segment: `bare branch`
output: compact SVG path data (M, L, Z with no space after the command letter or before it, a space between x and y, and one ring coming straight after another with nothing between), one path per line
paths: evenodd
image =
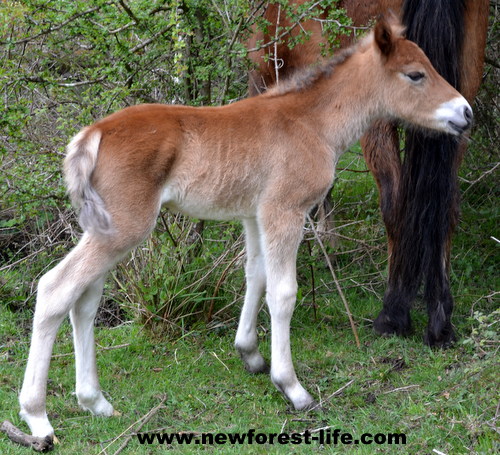
M492 168L488 170L483 173L476 179L472 181L467 180L463 178L460 179L462 180L469 184L469 186L463 192L463 194L470 190L472 186L476 184L488 175L492 173L500 166L500 162L497 162Z
M10 422L6 420L1 424L0 431L4 432L10 440L16 443L26 447L30 447L34 450L38 452L45 452L49 451L53 449L53 438L50 436L46 436L45 438L37 437L32 436L25 433L16 427Z
M133 26L137 25L137 22L133 21L125 25L114 30L109 31L108 33L113 35L114 34L120 33L120 32L125 30Z
M90 80L74 82L63 83L63 82L50 81L36 76L28 77L23 78L25 81L30 82L48 84L56 85L62 87L69 87L67 88L96 84L102 82L108 77L106 76L102 76L94 80Z
M134 22L139 23L140 21L135 15L131 9L125 2L124 0L119 0L119 3L127 14Z
M14 45L26 43L32 41L41 36L47 35L53 32L61 29L70 23L81 17L97 11L103 7L101 6L106 6L115 2L110 1L103 4L86 10L75 14L58 25L47 29L35 35L11 43L7 41L0 41L0 44L14 44Z
M316 7L322 2L318 1L313 4L305 11L300 16L295 23L294 23L278 36L277 36L272 40L267 43L261 45L247 50L248 53L257 51L272 46L286 36L293 30L298 26L299 26L302 20Z
M172 28L172 25L169 25L163 29L155 34L155 35L144 42L134 47L129 51L133 53L134 53L144 48L158 38L167 32Z

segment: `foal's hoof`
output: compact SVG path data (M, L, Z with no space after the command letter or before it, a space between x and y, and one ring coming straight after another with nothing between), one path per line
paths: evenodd
M260 365L256 366L250 366L249 364L245 363L244 364L245 369L250 373L253 374L269 374L270 370L270 366L267 362L263 361Z
M270 371L270 365L267 363L259 352L249 354L239 350L240 356L244 364L245 369L249 372L253 374L259 374L263 373L268 375Z
M295 410L302 412L310 410L315 409L320 406L305 389L297 382L294 386L288 387L286 391L279 382L272 378L272 381L276 387L292 405Z
M405 336L410 334L411 330L411 323L408 318L403 318L406 320L398 321L394 320L393 318L389 316L382 310L378 317L374 320L373 325L373 329L377 334L382 336L387 337L395 335L400 336Z

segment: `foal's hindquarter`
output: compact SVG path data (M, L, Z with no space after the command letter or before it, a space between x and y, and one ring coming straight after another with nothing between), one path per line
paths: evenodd
M302 87L286 86L261 96L218 108L191 108L179 106L146 105L127 108L83 130L69 145L66 163L66 179L73 202L81 208L81 223L86 231L75 249L60 263L40 279L35 313L31 348L20 398L21 414L36 436L53 435L53 429L47 418L45 407L47 374L56 330L69 312L73 327L76 363L76 392L80 405L97 415L113 415L113 408L101 392L97 376L93 335L93 322L107 271L131 249L140 243L153 229L161 204L197 218L242 220L245 228L247 252L246 276L247 288L235 343L247 369L252 372L267 371L267 366L257 347L256 323L260 300L265 291L271 318L271 377L274 384L299 410L313 407L315 402L298 380L293 367L290 345L290 323L296 299L296 257L306 214L326 193L333 178L335 164L342 151L360 136L374 119L393 116L424 126L457 134L449 124L467 124L464 113L468 106L464 99L433 71L422 52L384 24L384 40L398 40L406 58L400 60L392 58L398 46L386 47L372 36L335 67L329 68L313 77ZM408 67L426 72L433 83L417 90L399 74Z

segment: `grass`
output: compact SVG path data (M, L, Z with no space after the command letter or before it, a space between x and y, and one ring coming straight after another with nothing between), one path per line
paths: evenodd
M144 326L145 315L151 319L156 301L162 302L160 273L144 266L144 260L154 260L149 246L156 246L155 239L134 255L108 285L106 307L119 301L127 310L119 314L120 325L96 328L101 386L121 416L107 419L91 416L79 409L74 395L74 360L69 322L63 324L56 343L49 377L47 410L60 442L56 454L114 454L147 413L165 401L140 431L182 432L243 433L251 429L265 433L291 433L328 427L359 436L364 433L406 433L406 446L374 445L305 445L181 446L141 445L134 436L121 453L156 453L172 448L181 453L342 453L349 450L360 454L377 453L445 454L494 453L500 450L498 435L498 314L497 307L498 274L495 257L499 249L489 237L495 233L498 210L490 188L470 189L464 202L462 220L454 242L451 274L456 305L453 319L460 341L449 350L432 350L421 343L426 320L421 301L416 303L413 313L416 331L408 338L379 338L373 332L369 323L379 310L384 289L386 262L384 231L378 214L376 189L369 174L343 171L334 189L338 238L334 266L358 327L362 347L357 349L346 315L320 251L311 239L302 243L298 265L299 294L292 330L292 345L297 373L304 386L321 402L323 409L306 413L293 412L266 375L248 375L232 347L242 290L240 229L230 226L227 242L236 244L232 256L216 269L214 255L228 254L215 225L208 226L202 255L215 276L213 282L191 291L204 305L216 295L215 319L211 324L187 322L163 338L157 324ZM33 302L31 280L27 273L39 274L53 258L47 252L40 258L7 270L2 286L0 313L0 389L1 417L28 431L17 415L17 402L29 346L31 310L23 301ZM262 354L269 359L270 338L268 314L263 310L259 327ZM174 266L206 279L201 263L187 254ZM345 155L339 167L362 171L364 167L358 151ZM1 435L0 450L2 454L24 454L28 450L14 445ZM157 291L141 294L153 278ZM136 309L145 294L151 307ZM169 284L177 297L180 278ZM169 260L175 261L180 252L174 250ZM142 287L126 281L142 279ZM182 293L178 295L183 306L188 299Z
M364 433L406 433L407 445L392 450L407 453L431 453L433 448L445 453L493 453L496 439L494 429L497 393L497 365L493 355L479 357L471 347L461 344L447 351L433 351L423 346L419 335L407 339L377 338L367 326L360 327L361 349L356 348L347 323L339 320L313 322L307 318L307 310L299 309L293 328L293 347L298 374L304 384L323 404L325 411L305 413L293 412L265 375L248 375L232 347L234 327L195 333L173 342L154 339L137 324L128 324L112 329L97 328L98 362L103 390L109 393L115 407L123 416L108 419L90 416L79 409L72 393L74 385L70 324L64 324L57 342L49 380L48 411L61 443L56 449L58 453L85 454L114 453L124 439L113 440L150 411L166 396L165 404L141 431L184 432L245 432L252 428L264 433L299 432L326 427L338 428L358 436ZM0 399L3 417L22 426L17 414L16 396L20 387L28 346L26 332L16 324L16 315L3 311L2 326L7 328L7 341L2 350L2 372ZM294 446L293 453L334 452L349 449L345 447ZM162 446L141 446L134 437L123 453L156 453ZM289 453L289 447L268 446L248 447L249 453ZM26 453L26 449L15 447L4 438L0 439L0 452L4 454ZM216 453L240 453L243 447L214 446L203 448ZM262 351L268 357L269 333L261 327ZM356 453L372 453L374 446L356 446ZM196 452L192 446L175 446L179 451ZM381 452L392 453L391 446L377 446ZM346 384L350 384L338 396L329 397ZM373 310L373 306L367 306L366 314Z

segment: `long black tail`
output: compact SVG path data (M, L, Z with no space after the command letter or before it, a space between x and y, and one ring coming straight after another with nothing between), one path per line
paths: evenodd
M461 160L458 141L446 135L430 136L421 131L407 130L402 169L402 177L396 217L398 227L391 258L388 292L385 297L384 308L396 305L411 305L423 280L424 286L424 297L429 311L429 323L426 338L428 345L446 344L452 340L453 334L450 319L453 306L453 300L450 292L447 265L448 242L458 220L459 202L457 171ZM403 21L407 29L407 38L417 43L424 51L440 74L460 91L460 71L464 24L465 0L405 0L403 8Z

